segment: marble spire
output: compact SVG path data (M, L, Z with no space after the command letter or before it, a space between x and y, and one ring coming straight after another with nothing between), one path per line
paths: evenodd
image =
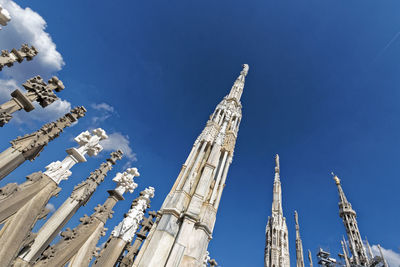
M95 155L103 149L99 144L99 141L107 137L102 129L97 129L93 131L93 136L86 132L82 133L75 138L80 147L66 150L69 155L61 162L57 161L52 163L45 168L47 169L44 173L38 172L34 173L27 177L28 181L20 185L12 184L5 185L5 188L12 186L13 190L1 190L0 201L0 222L6 222L0 232L0 254L1 262L6 266L11 263L23 247L29 246L33 241L36 236L30 232L32 228L38 220L44 218L48 212L45 207L51 197L58 194L61 189L58 185L62 180L66 180L71 173L70 168L77 163L86 161L85 154L91 155Z
M309 258L310 267L313 267L312 255L310 250L308 250L308 260Z
M266 239L265 254L264 267L289 267L290 263L288 239L288 230L286 222L286 218L283 216L282 203L282 194L280 176L280 172L279 155L276 155L275 160L276 161L275 174L273 189L273 193L272 214L268 218L266 229Z
M89 266L92 257L96 249L96 245L101 236L104 236L106 230L104 226L108 219L112 217L113 208L118 201L124 199L123 195L126 191L132 193L137 186L133 178L140 175L136 168L128 168L125 172L117 174L113 180L117 183L116 189L108 191L109 196L103 205L99 205L95 208L95 212L90 216L85 215L80 220L81 223L73 229L68 228L61 233L62 239L57 243L47 248L37 262L33 266L37 267L58 266L64 266L69 262L69 267L77 266L82 267Z
M110 157L105 162L101 164L99 168L92 172L88 178L76 186L73 190L70 197L61 205L39 230L33 243L23 249L20 253L17 263L14 264L14 267L28 266L38 259L41 254L48 246L69 220L81 206L86 205L99 184L103 182L107 174L113 167L116 163L116 161L122 159L122 151L118 150L111 153Z
M305 267L304 260L303 252L303 248L302 241L300 235L300 228L298 220L298 215L297 211L295 211L295 215L296 233L296 266L299 267Z
M239 76L234 83L229 94L218 104L202 132L196 140L175 182L165 200L159 213L159 221L144 243L142 248L137 256L133 265L141 267L152 266L201 266L208 244L212 237L217 212L225 185L229 168L232 161L237 136L242 116L242 106L240 101L243 91L246 76L250 67L245 63Z
M15 139L11 141L11 147L1 153L0 154L0 180L6 176L27 160L33 161L40 153L48 143L57 137L62 133L64 128L68 127L86 114L86 109L83 107L77 107L56 121L44 125L37 131Z
M338 189L339 197L339 214L343 221L346 231L349 242L349 245L352 256L352 261L349 263L363 266L367 266L369 262L364 244L362 239L358 228L358 224L356 218L356 212L352 208L351 204L347 199L341 186L341 181L336 175L332 173L333 177Z
M21 91L17 89L11 93L11 100L1 105L0 106L0 127L4 126L7 123L12 119L12 113L17 111L23 109L27 112L31 111L35 108L32 102L37 101L42 108L46 107L58 99L56 95L53 91L59 92L63 90L64 86L62 82L55 76L50 79L47 84L43 80L39 75L26 81L23 86L27 91L26 93L22 93Z
M126 253L122 258L119 263L119 267L130 267L133 265L135 257L138 255L140 248L150 231L153 229L154 221L157 215L157 213L153 211L149 212L148 211L148 216L143 219L140 223L141 227L138 233L137 231L136 237L134 243L126 248Z
M11 20L11 16L10 16L9 12L0 5L0 25L5 26L6 26L9 21ZM1 26L0 29L1 31Z
M25 57L27 61L28 61L32 60L38 53L38 52L34 46L29 47L28 44L23 44L19 50L15 49L15 48L10 52L7 50L1 50L0 59L0 72L4 66L8 66L9 67L13 66L14 62L16 62L21 63L24 59Z
M106 243L103 249L94 263L93 267L97 266L100 267L113 267L126 248L132 241L135 234L144 216L145 211L149 207L150 199L154 197L154 187L149 187L140 193L140 197L139 197L133 201L131 208L125 215L125 218L116 226L112 232L110 237Z
M382 260L384 267L389 267L385 258L382 251L380 244L377 245L377 246L379 250L380 254L380 256Z

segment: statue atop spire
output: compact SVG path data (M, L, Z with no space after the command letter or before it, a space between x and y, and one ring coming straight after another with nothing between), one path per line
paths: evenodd
M279 173L280 171L280 167L279 156L280 155L276 154L275 159L275 173Z

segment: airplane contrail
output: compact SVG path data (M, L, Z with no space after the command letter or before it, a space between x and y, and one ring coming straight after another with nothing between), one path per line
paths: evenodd
M378 54L375 58L371 63L374 63L378 58L382 56L387 49L392 45L400 35L400 31L398 31L394 36L387 44Z

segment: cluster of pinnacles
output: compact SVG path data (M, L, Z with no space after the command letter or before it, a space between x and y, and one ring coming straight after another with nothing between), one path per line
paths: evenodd
M123 173L117 173L113 180L116 184L115 188L108 191L109 195L106 201L96 207L90 216L86 215L80 219L80 224L73 229L68 228L61 232L61 239L54 244L50 245L78 209L86 204L94 193L99 184L103 182L108 173L118 161L122 159L123 152L119 150L111 153L109 158L73 189L72 193L35 234L32 230L37 221L45 218L49 212L46 206L51 198L62 189L59 184L71 176L71 169L76 163L87 162L86 156L97 156L103 149L99 141L109 138L103 129L99 128L90 132L86 130L74 138L78 146L66 150L67 155L64 159L52 162L45 167L45 172L37 171L27 176L27 181L21 184L9 183L0 189L0 255L0 266L63 266L69 263L69 266L89 266L94 255L98 257L93 266L130 266L138 252L139 248L153 225L156 213L151 211L146 219L145 212L150 206L150 201L154 196L154 187L148 187L132 202L131 209L126 213L125 217L112 232L104 248L100 251L96 246L100 238L106 234L105 224L112 216L114 207L118 201L123 200L126 192L133 193L137 186L133 178L139 176L137 168L127 168ZM44 149L47 144L61 134L65 128L85 116L86 109L82 106L73 109L58 120L44 125L37 131L11 141L11 146L0 154L0 180L5 178L13 171L27 160L33 161ZM64 85L57 77L53 77L46 83L39 75L28 80L22 86L26 89L24 93L17 89L12 93L9 101L0 105L0 126L2 127L12 119L12 114L22 109L28 112L34 109L33 102L37 101L42 107L46 107L58 99L54 92L58 92L64 89ZM20 50L14 49L10 52L2 50L0 58L0 70L5 66L11 67L15 61L22 62L24 58L31 61L38 52L33 46L23 45ZM5 26L10 19L9 13L0 6L0 24Z

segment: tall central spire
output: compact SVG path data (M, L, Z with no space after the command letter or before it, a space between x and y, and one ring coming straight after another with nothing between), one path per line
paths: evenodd
M229 168L232 161L237 136L242 116L242 106L240 102L243 91L246 76L249 69L248 65L244 64L241 73L234 83L230 92L217 106L207 122L205 127L196 140L170 192L162 205L157 222L136 258L133 267L159 266L164 267L202 266L209 242L211 240L217 212L225 185Z
M268 222L266 228L266 239L265 256L264 267L290 267L290 261L288 245L288 231L285 217L283 217L282 202L282 197L280 175L280 170L279 155L275 155L275 173L273 189L273 194L272 213L270 217L268 217Z
M357 222L356 217L356 212L352 208L345 195L341 186L341 182L339 178L332 172L333 178L338 188L339 198L339 214L343 221L346 231L348 237L350 250L352 255L351 263L356 265L367 266L369 262L364 244L359 231Z

